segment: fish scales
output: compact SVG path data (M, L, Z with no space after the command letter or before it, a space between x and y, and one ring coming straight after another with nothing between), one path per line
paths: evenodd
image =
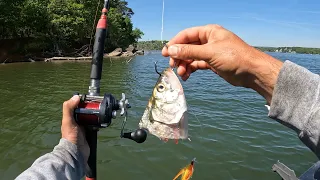
M147 106L141 119L139 123L139 127L145 129L150 133L162 139L188 139L188 126L187 109L187 105L185 97L183 88L178 78L174 72L171 68L166 68L160 75L153 89L152 95L149 100Z

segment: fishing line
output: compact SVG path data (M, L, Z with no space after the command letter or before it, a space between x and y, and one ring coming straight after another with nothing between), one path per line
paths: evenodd
M100 0L97 0L97 3L96 12L93 24L92 30L91 32L89 45L88 49L88 53L89 53L93 52L90 50L93 48L91 48L93 36L96 24L97 17L100 4ZM84 87L85 85L85 80L86 78L84 77L87 77L86 73L83 73L83 78L82 89L86 88ZM91 71L89 70L89 66L85 66L87 67L85 68L87 72ZM93 54L90 55L93 56Z
M167 44L168 43L164 43L163 40L164 24L164 6L165 8L164 4L164 0L163 0L162 15L162 20L161 35L161 42L165 48L166 46L167 50L169 48ZM173 71L176 67L176 61L174 61L174 67L172 69Z
M195 113L192 113L195 111L191 110L189 103L187 106L189 110L190 114L194 115L194 116L200 125L201 131L202 133L203 131L203 126L204 126L199 119ZM201 112L199 113L203 113L204 112L200 109Z
M163 31L164 17L164 0L163 0L163 4L162 13L162 22L161 35L161 40L163 44Z
M95 18L93 24L92 33L91 31L90 40L89 49L91 52L91 47L93 36L93 32L94 34L95 27L97 16L98 9L100 4L100 0L98 0L96 11Z

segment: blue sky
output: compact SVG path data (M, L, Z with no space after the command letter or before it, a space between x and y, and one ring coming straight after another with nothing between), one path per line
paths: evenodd
M169 40L182 30L189 27L210 24L219 24L235 33L248 43L255 46L291 46L320 47L320 0L227 0L165 0L164 26L163 39ZM140 28L145 34L141 40L161 40L161 28L162 0L127 0L128 6L132 8L135 13L132 18L134 26Z

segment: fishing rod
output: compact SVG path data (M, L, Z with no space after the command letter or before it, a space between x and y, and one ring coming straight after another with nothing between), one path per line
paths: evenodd
M112 119L117 117L117 111L120 111L120 115L124 117L120 133L120 137L130 139L139 143L143 143L147 137L146 131L142 129L137 129L136 131L123 133L127 117L127 110L131 107L124 93L122 93L122 97L119 101L111 93L106 93L102 96L100 96L100 83L102 71L104 49L106 36L108 27L107 22L107 14L109 10L109 0L105 0L101 16L97 24L96 29L93 51L91 66L90 82L88 94L84 94L74 93L80 96L80 103L74 112L74 116L77 123L85 127L86 139L90 148L90 154L87 162L88 166L86 168L86 180L97 180L97 134L100 128L105 128L111 125Z

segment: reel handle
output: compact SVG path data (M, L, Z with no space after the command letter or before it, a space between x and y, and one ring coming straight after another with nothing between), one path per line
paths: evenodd
M142 143L146 140L147 136L147 132L143 129L137 129L136 131L123 133L121 137L124 138L130 139L138 143Z

